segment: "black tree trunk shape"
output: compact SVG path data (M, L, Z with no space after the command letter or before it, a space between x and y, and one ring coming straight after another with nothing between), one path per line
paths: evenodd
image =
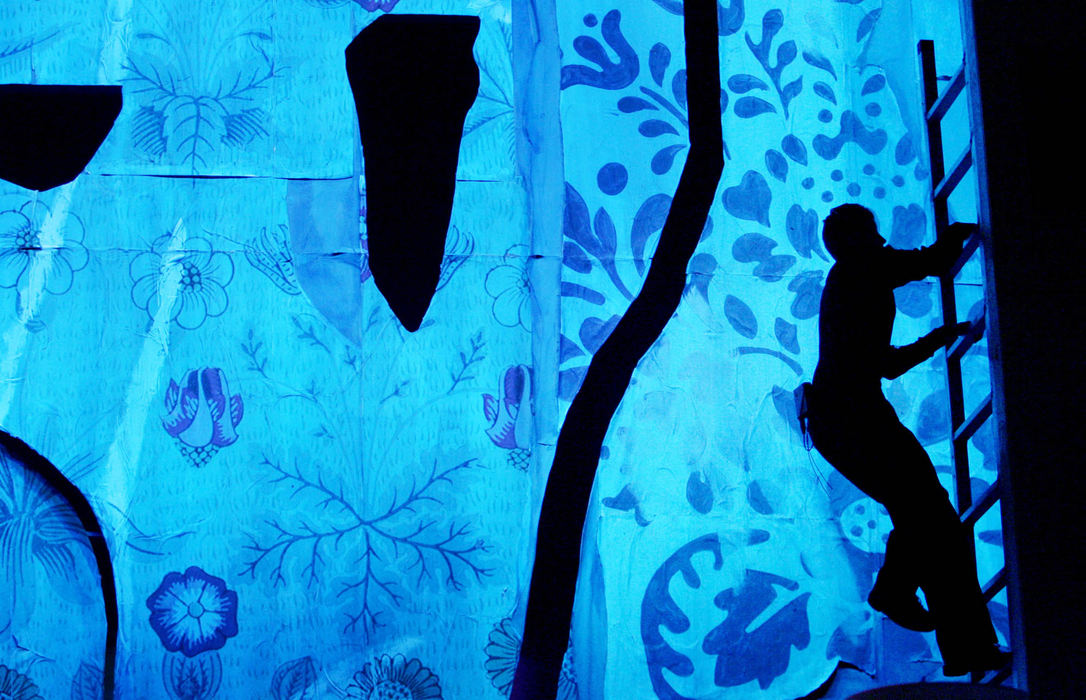
M723 156L716 0L684 0L684 28L688 89L690 150L643 288L591 362L583 384L574 399L560 431L540 514L536 552L526 614L525 631L511 694L513 700L552 700L556 695L562 661L567 645L577 576L583 524L605 434L639 361L658 338L678 307L685 285L686 269L698 243L723 170Z

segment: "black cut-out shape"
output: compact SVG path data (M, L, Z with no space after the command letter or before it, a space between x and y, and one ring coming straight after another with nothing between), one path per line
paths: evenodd
M638 362L655 342L676 310L686 285L686 271L705 225L723 169L723 160L716 0L684 0L684 26L691 147L642 290L594 357L560 431L540 514L536 552L526 613L525 632L511 694L512 700L553 700L569 633L584 519L604 437Z
M384 15L365 28L346 49L347 72L357 109L365 168L369 265L375 283L405 329L417 331L437 289L453 201L460 144L466 115L479 89L479 71L471 51L481 23L474 16Z
M122 107L121 86L0 84L0 178L25 188L42 191L70 182L82 172L109 133Z
M97 566L103 599L106 633L102 685L102 700L114 700L115 668L119 626L118 605L115 576L107 544L99 522L89 502L82 492L53 464L20 439L0 429L0 449L31 472L39 476L60 495L73 510L86 534Z

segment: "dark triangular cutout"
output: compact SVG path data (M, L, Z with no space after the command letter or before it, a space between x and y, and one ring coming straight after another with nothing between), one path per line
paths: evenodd
M0 178L25 188L42 191L70 182L82 172L110 131L122 106L121 86L41 85L10 84L0 86Z
M477 16L384 15L373 22L358 35L346 50L347 71L357 109L365 166L369 266L377 286L405 328L417 331L436 291L452 207L460 143L465 117L479 89L479 72L471 51L480 27Z

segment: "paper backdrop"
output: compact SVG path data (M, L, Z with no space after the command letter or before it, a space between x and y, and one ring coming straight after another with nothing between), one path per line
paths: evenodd
M0 8L0 80L12 83L121 84L125 107L97 156L75 182L41 194L0 184L0 425L44 455L87 495L107 535L121 602L117 698L501 698L510 690L522 626L538 510L559 426L589 361L641 285L687 151L681 2L357 0L7 0ZM843 697L856 688L940 676L934 638L891 625L864 604L890 527L888 516L801 444L790 393L816 366L818 297L830 262L820 243L821 220L835 204L857 201L873 209L890 244L911 248L931 241L930 188L915 61L916 38L936 38L940 74L950 75L962 58L956 2L732 0L719 6L726 170L678 312L638 369L605 441L585 534L571 642L559 689L562 698L795 698L816 690L845 661L825 697ZM440 288L419 332L404 332L374 286L367 268L364 169L342 51L381 12L477 14L483 23L474 49L482 84L466 125ZM99 698L105 624L94 561L76 520L58 494L11 455L0 455L0 697ZM929 449L951 492L944 376L938 358L884 387L903 420ZM899 290L895 341L905 343L940 323L938 295L930 279ZM998 510L977 526L982 582L1002 563ZM966 357L967 412L987 388L984 343ZM994 436L983 431L971 442L977 480L995 480ZM958 280L962 313L981 301L979 262ZM693 672L683 678L663 669L660 648L687 657ZM663 618L675 605L696 622L685 634L669 633ZM968 143L963 111L947 139L948 159ZM952 203L952 219L975 220L969 191ZM1005 597L991 605L1005 641Z

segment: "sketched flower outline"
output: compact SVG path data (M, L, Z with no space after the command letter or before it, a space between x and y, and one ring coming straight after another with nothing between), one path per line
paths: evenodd
M384 700L389 697L398 700L441 700L442 694L438 676L434 674L417 659L407 660L405 656L398 654L394 656L384 655L366 663L361 671L355 673L347 689L347 697L353 700Z
M146 605L151 612L150 624L168 651L179 652L190 658L205 651L221 649L229 638L238 634L237 613L238 600L236 592L228 589L224 580L208 574L198 567L190 565L184 573L171 572L166 575L157 589L147 598Z
M484 283L485 290L492 299L492 315L499 324L508 328L520 327L527 331L531 331L531 286L527 268L527 248L522 244L515 244L508 249L503 256L504 262L494 267L487 273Z
M7 700L42 700L38 687L29 677L14 670L0 663L0 698Z
M45 204L28 200L17 209L10 209L0 212L0 288L17 289L20 294L24 293L29 282L27 272L33 258L43 254L51 256L52 264L44 284L45 291L59 296L70 290L74 279L74 273L86 267L90 256L82 242L86 231L82 222L76 215L69 213L66 219L62 246L50 248L43 247L42 226L51 213Z
M168 251L171 235L167 233L157 238L152 244L150 250L143 251L132 260L129 271L133 282L131 297L134 304L145 311L150 319L154 320L161 302L161 287L174 268L179 271L179 287L170 312L170 319L183 329L192 330L198 328L209 318L221 316L228 309L229 301L226 288L234 277L234 264L228 254L215 250L205 238L191 237L186 240L184 251Z
M484 667L492 684L502 696L507 697L511 690L519 658L519 653L522 642L521 635L510 617L505 617L497 623L488 636L488 642L484 649L487 657ZM572 640L565 653L558 681L557 700L577 700L579 691L572 665Z

